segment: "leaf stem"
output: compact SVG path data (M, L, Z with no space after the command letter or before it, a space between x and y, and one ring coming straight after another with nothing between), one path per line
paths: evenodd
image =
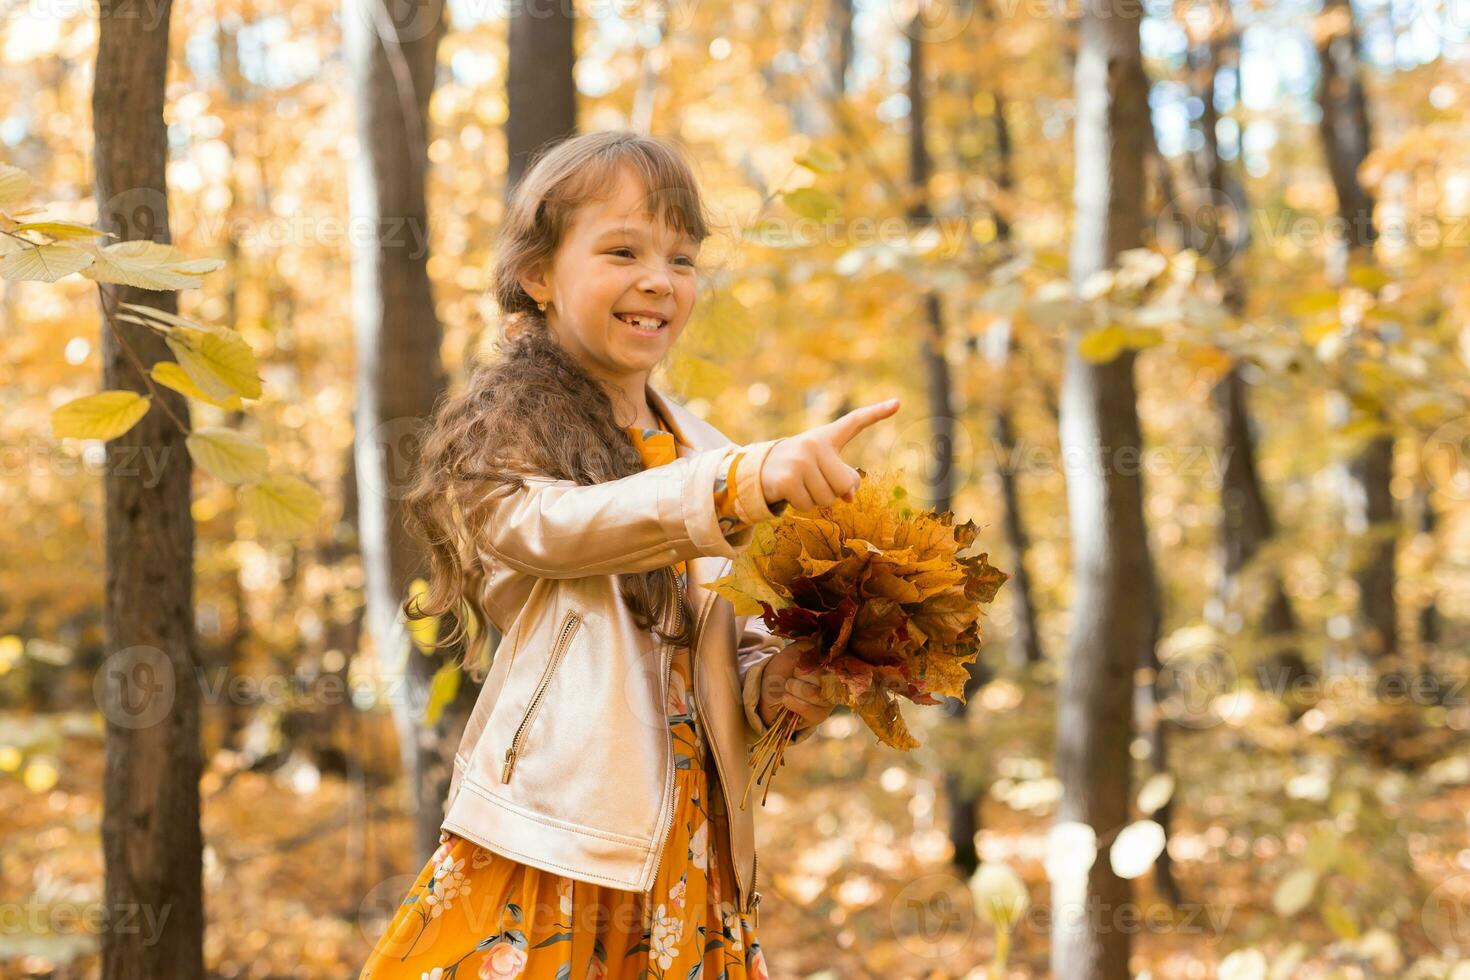
M104 312L104 321L108 329L111 330L149 391L150 397L154 397L154 402L159 405L174 422L185 436L191 435L191 431L161 396L157 385L137 354L128 343L122 331L116 327L113 321L115 310L109 300L108 293L100 281L98 289Z

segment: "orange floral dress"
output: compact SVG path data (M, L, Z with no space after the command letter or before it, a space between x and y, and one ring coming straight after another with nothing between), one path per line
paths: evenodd
M694 702L687 695L692 686L689 649L675 646L670 668L667 715L675 762L675 813L650 896L585 882L526 865L441 829L440 845L421 872L363 967L358 980L480 980L522 977L532 980L676 979L768 980L763 952L750 918L738 912L724 802ZM662 465L679 457L671 430L626 427L646 466ZM743 453L736 454L713 492L720 525L727 535L748 526L735 514L736 467ZM673 566L678 573L687 574L685 561Z

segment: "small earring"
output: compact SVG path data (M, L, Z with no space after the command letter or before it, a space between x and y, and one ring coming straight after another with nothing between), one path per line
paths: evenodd
M541 312L545 312L547 307L547 303L543 301L537 303L537 307Z

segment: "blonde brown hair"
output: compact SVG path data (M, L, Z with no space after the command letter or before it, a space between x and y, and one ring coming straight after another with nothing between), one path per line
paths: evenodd
M430 564L429 590L404 602L404 614L411 620L449 614L455 626L436 646L447 647L467 638L465 619L473 619L482 653L472 671L480 679L489 666L488 613L483 603L486 569L475 543L483 533L486 506L493 494L513 492L524 484L515 467L589 486L644 470L640 452L616 420L609 393L554 340L544 315L521 285L521 276L552 259L582 205L604 199L616 187L619 171L626 167L644 183L648 216L701 243L710 235L710 222L692 170L676 143L629 131L605 131L571 137L539 150L514 191L497 241L493 293L503 320L494 360L476 362L462 391L437 404L405 502L407 526L425 545ZM620 593L638 625L677 645L692 645L693 625L689 603L684 602L675 634L661 629L678 598L669 567L620 577Z

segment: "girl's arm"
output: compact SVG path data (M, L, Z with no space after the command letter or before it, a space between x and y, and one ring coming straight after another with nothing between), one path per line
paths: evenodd
M618 479L588 486L523 471L524 486L508 493L497 491L484 502L485 528L478 543L487 555L518 571L544 578L574 578L609 573L636 574L705 555L733 558L753 539L753 522L729 536L722 530L714 497L718 476L728 474L731 453L744 454L736 476L735 503L746 518L756 523L773 517L760 486L760 466L777 439L740 446L734 444L700 452Z

